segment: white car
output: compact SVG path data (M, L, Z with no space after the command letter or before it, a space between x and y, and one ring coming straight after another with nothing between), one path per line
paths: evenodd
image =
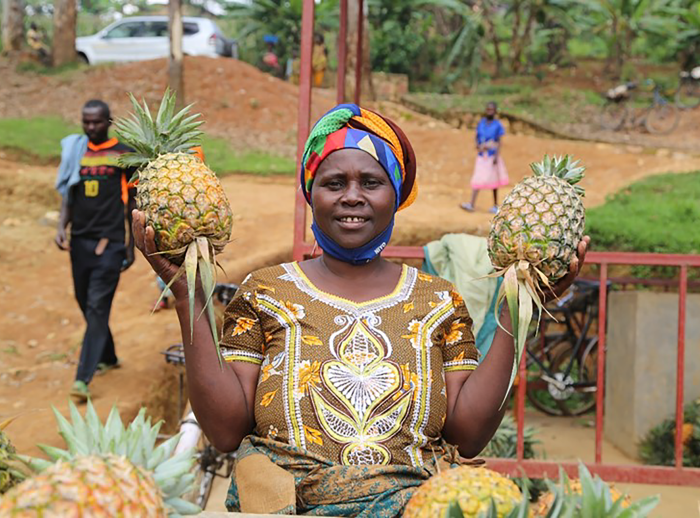
M147 60L166 57L169 55L168 20L166 16L139 16L124 18L113 23L94 35L76 38L76 48L78 55L89 64L108 62L117 62ZM236 42L225 37L214 21L207 18L195 17L183 17L183 51L185 55L214 57L229 56L236 58L238 53Z

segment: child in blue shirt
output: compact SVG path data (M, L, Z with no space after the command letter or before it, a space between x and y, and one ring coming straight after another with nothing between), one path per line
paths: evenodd
M462 203L460 207L470 212L475 210L476 197L481 189L493 189L494 205L488 212L496 213L498 209L498 188L507 185L509 181L506 168L500 154L500 149L505 131L500 121L496 118L497 106L495 102L489 102L486 106L484 117L479 122L476 132L476 139L477 155L473 174L471 179L472 197L470 203Z

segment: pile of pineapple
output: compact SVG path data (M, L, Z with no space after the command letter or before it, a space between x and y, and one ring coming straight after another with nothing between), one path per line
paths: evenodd
M558 484L546 480L549 492L542 494L536 504L530 504L527 488L523 494L512 480L488 468L463 466L445 471L433 477L418 488L407 505L403 517L410 518L580 518L588 517L603 518L643 518L649 515L659 502L659 496L654 496L632 503L630 498L604 482L597 476L593 477L584 465L579 464L579 479L569 480L563 470Z
M45 517L165 517L200 513L200 508L182 498L191 488L193 481L194 452L190 450L174 454L179 434L155 446L161 422L152 425L143 408L128 427L124 426L115 406L103 425L92 405L89 401L84 418L70 402L70 421L54 409L60 433L67 446L65 450L49 446L39 445L50 460L29 457L17 454L0 426L0 517L10 516L20 518Z

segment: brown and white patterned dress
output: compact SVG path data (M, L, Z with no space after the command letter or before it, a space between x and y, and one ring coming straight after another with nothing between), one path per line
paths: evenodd
M446 415L445 371L474 370L479 363L471 328L472 323L463 300L450 283L404 265L399 283L390 295L359 304L324 292L316 288L296 263L288 263L257 271L248 276L226 311L221 352L227 362L244 361L261 366L255 401L256 435L284 442L344 465L400 464L418 467L432 457L431 446L438 443Z

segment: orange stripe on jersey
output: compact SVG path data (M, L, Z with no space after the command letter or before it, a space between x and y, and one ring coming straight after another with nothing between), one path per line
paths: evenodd
M121 198L124 205L127 206L128 204L128 190L129 188L125 173L124 175L123 173L121 176Z
M92 142L88 142L88 148L93 151L98 151L110 148L114 146L118 143L118 139L114 137L100 144L93 144Z
M204 153L202 146L195 146L190 150L194 156L198 157L202 162L205 162L205 158Z

